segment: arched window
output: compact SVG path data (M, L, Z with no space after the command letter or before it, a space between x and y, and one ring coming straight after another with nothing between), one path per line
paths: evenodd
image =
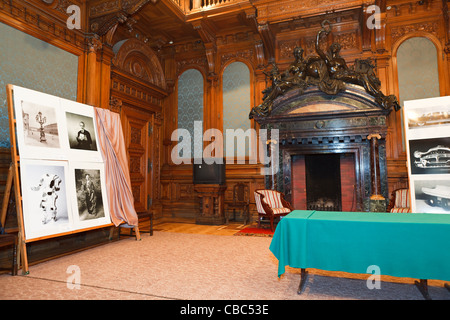
M400 103L403 107L403 102L409 100L422 99L440 96L437 51L433 42L426 38L422 37L413 37L403 42L400 46L397 52L398 82Z
M250 126L249 113L251 109L250 71L246 64L239 62L234 62L227 66L223 73L223 121L224 143L224 154L228 156L232 154L238 159L243 159L250 154L251 143L250 136ZM226 141L231 137L234 141L234 150L227 150L227 142L229 146L232 141ZM236 139L226 133L235 133ZM237 138L237 136L242 137L247 137L244 144L243 139Z
M424 37L415 37L405 40L399 47L397 53L397 68L400 106L404 107L404 101L436 97L440 96L439 73L437 57L437 49L432 41ZM405 143L403 125L403 114L401 113L402 136L403 150L405 150Z
M203 76L197 69L190 69L183 72L178 81L178 129L186 129L189 133L191 137L191 155L183 154L183 150L180 150L179 158L185 158L187 157L192 158L194 155L194 148L196 141L202 142L202 139L194 139L195 135L203 136L203 126L199 126L198 123L203 121L203 111L204 85ZM201 150L202 145L198 146ZM197 126L193 125L197 122Z

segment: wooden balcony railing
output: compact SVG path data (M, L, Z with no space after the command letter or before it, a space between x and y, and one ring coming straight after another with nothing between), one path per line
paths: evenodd
M213 9L228 6L236 3L243 2L247 2L250 0L169 0L174 3L186 14L188 14L200 11Z

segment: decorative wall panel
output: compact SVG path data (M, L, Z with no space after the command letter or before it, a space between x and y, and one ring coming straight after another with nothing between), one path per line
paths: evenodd
M191 135L192 148L191 153L191 158L194 154L194 134L203 134L203 132L194 132L194 121L203 121L203 89L204 83L202 74L197 69L189 69L180 76L178 83L178 129L187 129ZM180 154L180 158L188 156Z
M12 84L72 100L76 100L77 92L78 57L74 55L4 24L0 22L0 41L2 45L0 52L0 147L10 148L8 112L6 98L6 84Z
M249 111L251 109L250 92L250 72L248 66L241 62L234 62L227 66L223 74L223 129L225 134L227 129L242 129L244 132L250 128L250 121L248 117ZM236 154L237 150L237 145L235 142L235 155L240 156L248 156L249 152L249 146L246 144L245 154ZM224 152L226 155L226 136L224 136Z

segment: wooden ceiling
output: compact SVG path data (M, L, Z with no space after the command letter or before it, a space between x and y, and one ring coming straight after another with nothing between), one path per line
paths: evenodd
M190 43L213 43L230 35L253 33L257 38L262 40L267 50L271 51L275 37L279 33L317 25L326 15L355 10L361 12L363 7L376 2L372 0L285 0L281 1L273 0L91 0L87 2L89 11L91 31L102 34L109 33L109 41L111 45L121 40L132 37L140 38L154 48L158 49Z

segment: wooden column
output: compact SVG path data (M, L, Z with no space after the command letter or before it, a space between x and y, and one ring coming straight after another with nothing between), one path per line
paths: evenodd
M97 77L98 79L98 71L97 54L98 50L100 50L102 46L101 42L98 38L94 37L89 40L88 45L87 62L86 85L86 104L91 105L96 107L99 105L98 92L99 91Z
M380 163L379 165L379 146L378 142L382 137L378 134L370 134L367 138L370 142L370 155L371 177L371 184L372 194L370 198L370 211L379 212L386 212L386 207L385 199L382 195L381 190Z

